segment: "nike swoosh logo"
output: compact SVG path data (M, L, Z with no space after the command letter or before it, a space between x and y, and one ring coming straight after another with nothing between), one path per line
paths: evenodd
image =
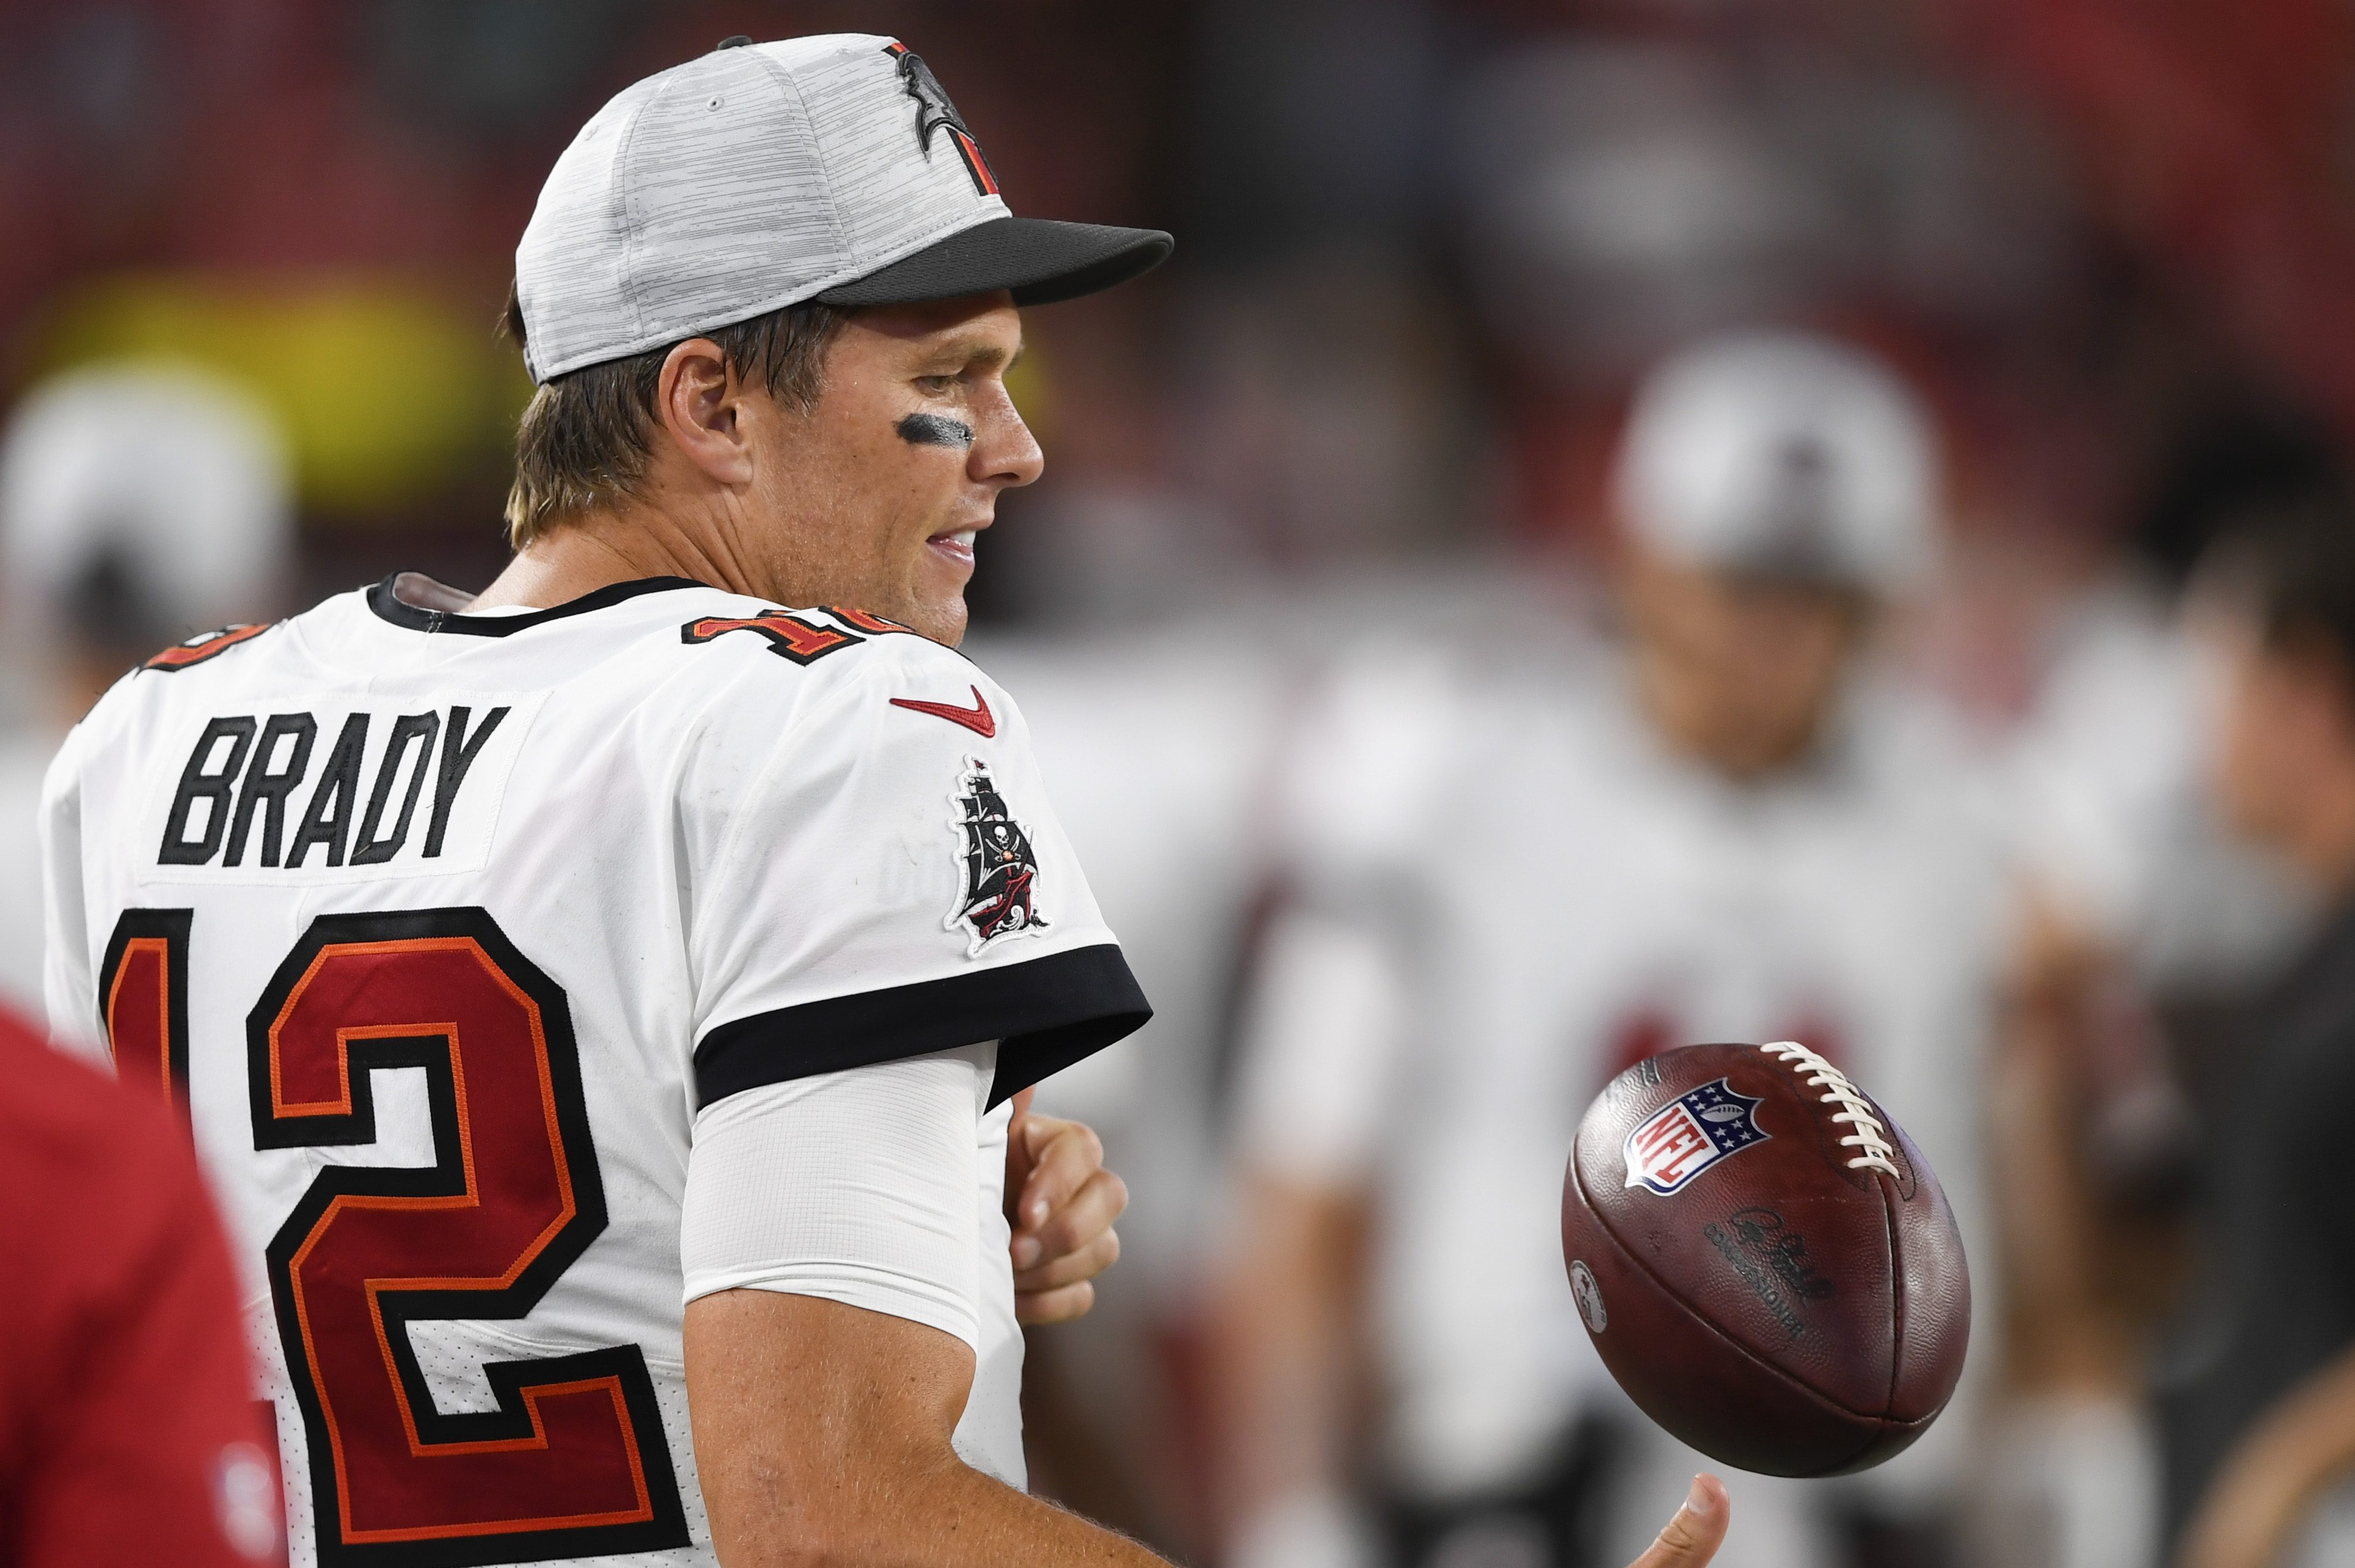
M996 732L996 721L990 708L976 686L970 688L975 700L974 707L967 709L950 704L914 699L889 699L891 705L943 719L969 729L986 738L993 738Z

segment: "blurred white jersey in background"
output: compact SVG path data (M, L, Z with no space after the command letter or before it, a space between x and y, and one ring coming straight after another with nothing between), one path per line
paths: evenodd
M1370 1323L1385 1418L1379 1456L1401 1496L1434 1499L1508 1490L1535 1477L1581 1415L1622 1415L1634 1462L1612 1488L1608 1561L1634 1556L1681 1492L1698 1460L1636 1416L1595 1359L1562 1277L1558 1207L1563 1163L1584 1108L1611 1075L1646 1055L1688 1042L1798 1038L1835 1060L1903 1123L1939 1172L1971 1245L1981 1348L1993 1342L1992 1253L1978 1145L1979 1083L2007 912L2002 869L1965 760L1927 701L1870 686L1852 692L1827 744L1804 766L1742 786L1666 752L1610 660L1470 670L1416 656L1369 651L1349 661L1294 745L1282 820L1293 900L1274 924L1244 1020L1237 1125L1241 1164L1303 1188L1369 1191L1375 1205ZM1732 1477L1745 1565L1815 1564L1812 1484ZM1909 1455L1858 1481L1906 1508L1951 1501L1966 1464L1968 1410L1956 1408Z

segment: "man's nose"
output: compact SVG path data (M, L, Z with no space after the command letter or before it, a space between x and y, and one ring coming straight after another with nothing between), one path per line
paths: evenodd
M1010 400L984 422L981 437L972 449L973 476L978 482L1010 488L1030 485L1043 474L1043 450Z

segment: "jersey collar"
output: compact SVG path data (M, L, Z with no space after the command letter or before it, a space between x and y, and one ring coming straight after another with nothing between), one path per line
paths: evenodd
M453 633L474 636L501 637L559 619L597 611L647 593L709 586L692 579L676 576L655 577L612 584L554 607L515 615L470 615L420 607L402 600L394 590L398 580L410 573L395 572L366 590L368 607L380 619L406 629L427 633Z

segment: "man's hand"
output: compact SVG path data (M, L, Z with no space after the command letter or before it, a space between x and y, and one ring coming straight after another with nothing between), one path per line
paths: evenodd
M1113 1226L1128 1201L1122 1179L1103 1167L1103 1145L1085 1125L1031 1113L1031 1090L1017 1095L1008 1133L1005 1212L1013 1229L1011 1246L1018 1321L1025 1325L1068 1321L1083 1316L1093 1306L1093 1280L1118 1258L1120 1243Z
M1653 1544L1630 1568L1700 1568L1710 1563L1725 1538L1730 1521L1730 1500L1721 1481L1710 1474L1696 1476L1686 1500Z

